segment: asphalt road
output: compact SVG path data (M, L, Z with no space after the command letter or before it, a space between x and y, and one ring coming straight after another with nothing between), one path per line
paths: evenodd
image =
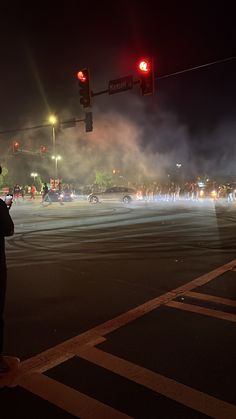
M167 418L236 417L235 363L236 323L236 204L216 203L212 201L145 202L127 205L113 203L96 205L81 201L42 207L38 200L14 203L10 213L15 223L15 235L7 240L7 255L9 272L6 311L5 354L20 357L20 371L12 388L4 387L0 394L0 400L15 400L12 418L65 418L73 417L114 418L118 417ZM26 399L29 406L27 416L23 406ZM7 414L3 419L10 417L9 404Z

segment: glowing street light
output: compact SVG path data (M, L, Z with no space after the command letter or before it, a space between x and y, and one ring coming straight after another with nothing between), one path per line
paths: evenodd
M52 160L55 160L55 179L57 179L58 165L58 160L61 160L61 156L59 155L55 156L54 154L52 157Z
M31 174L31 178L32 176L34 178L34 182L35 182L35 178L39 175L35 172L32 172Z
M53 149L53 153L55 156L56 150L56 145L55 130L55 126L57 122L57 119L55 115L50 115L48 119L49 122L52 126L52 135Z
M50 115L48 121L49 119L49 123L53 125L55 125L57 123L57 119L55 115Z

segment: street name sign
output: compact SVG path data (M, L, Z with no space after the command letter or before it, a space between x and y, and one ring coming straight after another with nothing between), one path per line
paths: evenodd
M133 87L133 77L131 74L130 76L126 76L115 80L111 80L109 81L108 90L109 94L113 94L128 90L132 89Z

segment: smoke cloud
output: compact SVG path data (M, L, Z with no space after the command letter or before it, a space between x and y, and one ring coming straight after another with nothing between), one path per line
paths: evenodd
M211 132L191 132L188 126L180 121L177 116L170 112L165 111L156 105L150 107L150 97L145 101L132 95L124 102L124 95L111 110L106 108L108 102L106 99L106 106L93 105L93 132L86 134L84 122L77 123L75 127L66 129L56 128L56 151L62 158L58 163L58 173L64 182L74 182L81 185L94 183L96 171L115 172L119 175L121 183L135 183L150 180L160 181L169 174L180 173L188 179L205 174L216 176L227 175L225 176L236 175L234 156L236 151L235 136L236 123L229 121L220 122ZM46 145L48 149L48 155L43 158L27 155L19 155L11 158L11 166L15 168L14 177L19 177L18 183L26 183L26 177L30 175L30 171L37 171L44 181L48 181L54 172L54 163L51 159L52 151L52 128L48 127L41 130L27 131L22 133L19 140L23 148L31 150L39 150L41 145ZM61 112L60 120L70 119L71 115L75 115L75 111L66 109ZM177 165L182 165L178 173ZM10 153L9 145L5 152Z
M75 177L83 183L87 181L89 183L94 181L96 170L107 171L111 173L114 170L119 173L125 181L129 180L134 182L141 181L145 179L157 179L163 177L171 168L176 170L176 164L180 162L184 166L184 162L188 160L187 132L186 127L178 125L176 120L172 116L165 114L157 116L160 122L158 128L140 123L130 117L125 116L121 113L108 111L94 113L94 131L90 133L84 133L84 126L80 126L65 130L60 136L58 140L60 144L61 154L63 154L63 177L68 178Z

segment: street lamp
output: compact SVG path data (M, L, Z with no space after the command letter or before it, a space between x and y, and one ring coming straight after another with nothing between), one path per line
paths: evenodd
M34 182L35 182L35 177L39 176L38 175L37 173L33 172L31 173L31 177L33 177L34 178Z
M55 124L57 123L57 119L55 115L50 115L48 120L49 122L52 126L52 135L53 149L53 153L55 156L56 150L56 146L55 129Z
M53 155L52 158L54 161L55 159L55 179L57 179L58 164L58 160L61 160L61 156L57 155L58 156Z

